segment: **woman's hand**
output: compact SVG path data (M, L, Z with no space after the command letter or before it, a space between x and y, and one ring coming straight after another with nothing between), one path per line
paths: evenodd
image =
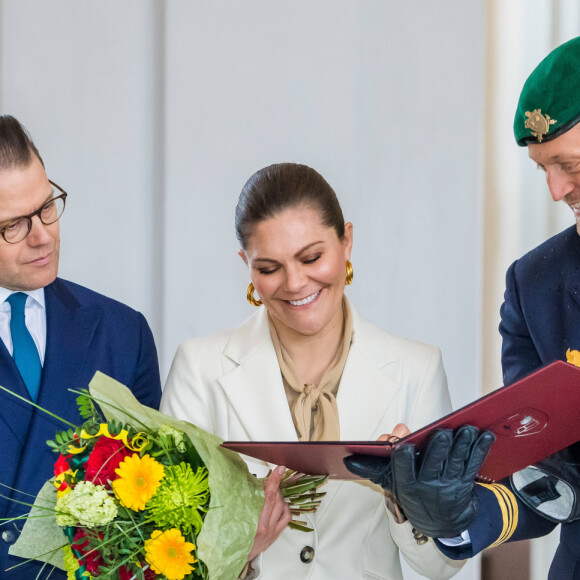
M292 518L289 506L284 501L279 486L282 478L286 471L285 467L279 466L270 474L264 485L265 501L259 520L257 530L252 549L248 557L248 561L252 560L267 549L279 536L286 527Z
M410 434L411 432L405 424L399 423L393 429L392 433L388 434L384 434L379 437L377 441L387 441L393 443L402 438Z

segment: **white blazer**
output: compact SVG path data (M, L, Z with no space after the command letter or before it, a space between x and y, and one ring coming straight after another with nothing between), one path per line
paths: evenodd
M161 401L161 411L191 422L225 440L288 441L297 439L268 325L265 308L261 307L254 315L238 327L211 337L189 340L180 346L175 356ZM409 522L397 524L386 508L382 489L367 481L330 481L322 488L327 492L316 514L304 516L315 530L308 533L287 529L271 547L254 561L256 577L266 580L340 580L345 579L402 580L399 550L414 569L429 578L442 579L452 577L464 563L445 558L431 541L421 546L415 542ZM414 430L450 412L451 406L439 348L389 335L360 318L353 308L353 339L337 395L341 440L376 440L381 434L390 432L397 423L403 422ZM251 472L263 477L270 466L253 460L248 462ZM314 549L314 559L307 563L301 562L300 553L306 545Z

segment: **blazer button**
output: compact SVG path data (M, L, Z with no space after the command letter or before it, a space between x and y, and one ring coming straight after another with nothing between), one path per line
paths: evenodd
M2 540L6 543L9 544L13 544L16 540L16 534L11 530L4 530L1 535Z
M300 553L300 560L304 563L308 564L312 562L314 558L315 552L313 548L309 546L304 546Z

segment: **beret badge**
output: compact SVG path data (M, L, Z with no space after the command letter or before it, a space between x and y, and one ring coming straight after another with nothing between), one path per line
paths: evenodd
M531 112L529 111L524 112L527 119L525 122L525 128L531 131L532 135L537 138L538 142L542 142L544 135L548 133L551 125L552 125L558 122L551 118L546 114L542 114L540 109L536 109Z

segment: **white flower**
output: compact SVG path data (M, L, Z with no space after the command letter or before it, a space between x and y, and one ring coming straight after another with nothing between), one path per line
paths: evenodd
M57 513L56 520L58 525L62 527L76 525L81 525L90 528L111 522L117 515L118 507L115 501L109 494L105 487L88 481L82 481L76 484L72 491L58 499L56 506Z

